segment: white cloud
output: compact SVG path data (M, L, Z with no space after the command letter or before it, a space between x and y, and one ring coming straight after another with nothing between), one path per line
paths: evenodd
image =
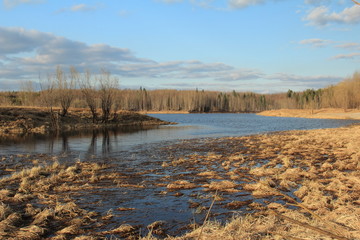
M256 5L262 4L266 1L264 0L229 0L228 2L230 6L230 7L235 8L244 8L254 5Z
M183 0L156 0L156 1L170 4L173 3L177 3L185 1Z
M53 37L49 34L40 32L32 30L26 30L22 28L4 28L0 27L0 54L16 54L24 52L30 52L34 50L40 45L44 44Z
M283 73L278 73L268 77L269 79L280 80L283 85L300 87L300 90L304 90L306 88L316 88L314 89L326 87L330 85L335 84L343 80L343 77L322 75L316 76L317 75L311 76L304 76L291 74Z
M35 4L42 3L45 1L43 0L3 0L3 5L7 8L12 8L22 4Z
M334 46L338 48L349 49L359 49L360 51L360 44L358 43L343 43L345 44L341 44Z
M310 45L314 47L322 47L326 46L331 43L333 42L329 40L317 39L304 39L299 42L299 44L306 45Z
M70 8L71 11L77 12L92 11L96 10L99 7L94 6L90 6L85 4L77 4L79 5L75 5Z
M126 10L120 10L118 13L119 16L122 17L126 17L130 15L130 12Z
M325 6L320 6L313 9L304 17L304 20L309 22L311 25L320 26L324 26L332 23L349 24L355 24L360 22L360 8L358 5L354 5L354 6L347 8L340 12L331 12L329 8Z
M359 57L360 57L360 52L356 52L354 53L344 54L340 54L333 57L331 58L335 60L346 59L353 59Z
M90 12L98 10L100 7L101 9L101 5L92 5L82 4L78 4L67 8L58 9L60 10L56 11L56 13L71 12Z
M331 0L304 0L304 3L310 5L322 5L331 3Z

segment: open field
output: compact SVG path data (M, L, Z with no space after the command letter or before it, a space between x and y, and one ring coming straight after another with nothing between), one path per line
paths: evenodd
M310 118L333 119L360 119L360 110L358 109L350 109L346 110L337 108L326 108L322 109L313 109L315 110L307 109L284 109L264 111L257 114L260 115L267 116L282 117L289 117Z
M180 143L164 147L161 152L165 159L158 167L131 175L107 162L94 162L90 159L64 164L60 162L58 158L44 155L36 156L2 156L0 168L2 172L0 198L0 236L4 239L103 239L107 238L138 239L140 235L140 229L146 229L149 233L141 235L145 239L305 239L360 239L360 125L339 128L305 131L293 131L251 136L214 139L185 140ZM171 195L179 198L190 191L194 191L187 200L189 209L209 213L209 221L184 226L189 232L182 236L167 236L168 224L161 219L146 226L140 226L114 221L125 213L136 211L136 206L107 209L104 205L101 212L97 211L95 206L102 203L85 204L78 200L92 197L85 195L111 188L124 193L134 189L144 191L155 184L163 188L160 194L164 196ZM235 217L225 225L215 221L217 214L216 209L224 209ZM145 181L135 183L133 178L149 173L155 176L159 170L160 179L153 183Z
M101 123L99 120L97 123L93 123L92 116L89 110L78 108L72 108L64 118L59 115L59 109L54 109L54 113L51 115L48 109L36 107L0 107L0 135L23 134L35 133L40 134L46 134L50 132L57 131L82 130L83 129L96 129L105 127L126 126L157 125L170 124L170 123L151 117L137 113L126 111L119 111L112 117L110 121L106 123Z

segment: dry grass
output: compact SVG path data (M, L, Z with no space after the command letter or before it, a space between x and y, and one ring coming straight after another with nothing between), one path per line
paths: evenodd
M162 222L155 222L147 227L149 234L143 239L156 239L156 235L169 239L223 239L360 239L360 125L345 128L305 131L294 131L283 133L224 139L222 147L216 141L203 143L212 152L203 155L193 154L171 158L163 167L191 174L177 175L174 182L171 175L162 178L161 186L166 188L163 194L173 191L197 188L199 196L217 191L222 195L216 198L216 204L231 211L245 208L253 214L235 216L225 224L206 221L201 227L177 237L166 237L166 232ZM71 193L95 189L105 180L120 189L133 188L143 188L147 185L131 182L131 176L127 177L118 172L108 173L109 166L85 162L63 165L55 161L48 165L34 161L34 166L15 172L0 180L0 239L44 239L51 235L51 239L103 239L111 235L125 239L136 239L140 236L138 227L124 224L109 230L100 230L104 223L113 221L114 214L110 212L106 215L87 211L71 198ZM207 209L200 198L188 203L191 208L203 211ZM251 194L254 198L248 201L244 199L231 197L233 194L242 195ZM120 208L116 211L129 211L135 208ZM91 231L92 227L98 231Z
M224 191L237 189L238 185L229 179L243 180L242 189L251 192L254 197L262 199L258 202L249 202L238 200L234 200L224 205L229 209L236 209L247 206L256 212L246 216L239 216L224 225L214 222L208 222L203 226L192 231L182 236L168 239L332 239L360 239L360 125L342 128L306 131L293 131L285 133L241 138L241 145L247 147L242 153L236 152L229 156L211 153L204 158L213 164L206 165L209 170L203 169L197 176L211 179L220 173L210 167L215 163L224 166L230 165L238 167L222 176L224 180L211 182L202 186L206 189ZM229 138L228 142L233 142L236 138ZM247 154L245 162L243 154ZM233 178L237 174L237 178Z
M178 180L176 181L175 181L167 185L167 189L187 189L196 188L197 186L197 185L186 180Z
M284 109L265 111L258 114L261 115L266 116L287 117L291 117L312 118L335 119L360 119L360 113L358 109L348 109L345 113L344 109L325 108L327 109L319 109L315 110L307 109Z

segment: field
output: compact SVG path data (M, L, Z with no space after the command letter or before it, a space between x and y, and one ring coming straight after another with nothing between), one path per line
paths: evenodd
M2 172L0 198L0 236L4 239L145 239L324 239L360 239L360 125L354 125L335 129L328 129L305 131L292 131L242 137L200 140L186 140L178 144L165 147L162 151L166 159L158 167L174 175L163 176L162 181L158 182L164 189L161 194L181 197L186 191L192 190L197 191L197 197L188 201L188 207L208 213L204 221L183 226L189 230L184 235L168 236L167 229L168 225L160 219L146 226L131 225L114 221L115 217L125 212L130 213L137 207L129 208L108 209L104 212L93 211L94 206L101 203L86 204L79 202L77 196L103 189L115 189L126 192L131 189L145 190L149 187L146 182L140 184L132 181L133 177L125 174L106 162L94 162L89 159L66 164L60 163L58 158L44 155L34 156L30 155L2 156L0 168ZM224 208L235 216L224 224L217 223L215 208ZM241 196L252 196L244 200ZM156 174L153 169L148 169L151 173ZM199 197L207 195L207 200Z

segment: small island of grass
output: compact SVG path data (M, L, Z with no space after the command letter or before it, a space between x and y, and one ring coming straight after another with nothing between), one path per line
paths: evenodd
M139 126L161 125L172 124L172 123L142 114L129 111L118 111L112 114L106 122L105 122L100 119L94 120L91 112L87 109L78 108L70 109L66 116L62 116L57 109L50 111L48 109L39 107L10 107L0 107L0 135L7 135L42 134L48 134L52 132L61 132L73 130L81 130L96 129L110 127Z

